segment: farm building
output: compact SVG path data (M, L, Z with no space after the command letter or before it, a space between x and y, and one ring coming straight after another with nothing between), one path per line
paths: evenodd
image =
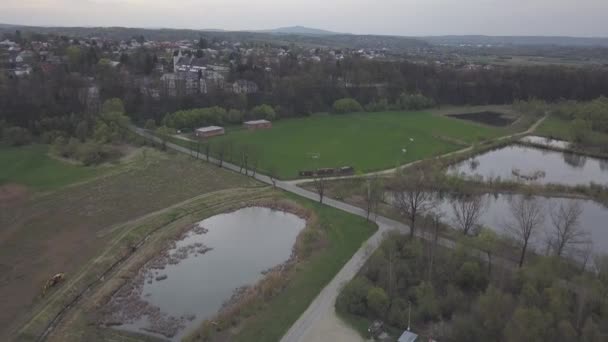
M196 137L203 138L207 138L215 136L224 135L225 131L223 127L215 126L207 126L209 127L204 127L196 129L195 134Z
M272 124L270 121L266 120L253 120L255 121L250 121L244 122L244 125L247 129L252 130L263 129L267 129L272 128Z

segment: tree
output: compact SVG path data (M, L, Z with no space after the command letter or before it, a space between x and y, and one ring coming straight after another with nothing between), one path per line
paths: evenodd
M366 178L365 187L365 193L366 211L367 213L366 218L368 222L370 220L370 216L372 212L377 212L378 207L383 198L384 190L382 182L378 176L374 175Z
M456 275L456 282L460 288L464 291L474 291L481 290L485 287L487 279L485 278L485 274L481 272L478 262L468 261L462 264Z
M2 136L4 141L11 146L19 146L29 144L31 141L31 134L27 129L19 127L10 127L5 129L4 130Z
M367 312L367 296L371 285L367 279L358 275L344 287L336 300L336 307L340 310L346 311L352 314L361 315L365 315Z
M495 231L488 229L483 229L480 233L475 239L474 243L477 248L481 251L485 252L487 257L488 269L488 276L490 276L492 272L492 256L496 247L498 241L498 237Z
M583 210L579 202L572 200L568 200L567 203L561 202L557 208L552 209L550 214L553 228L551 234L548 239L548 246L552 249L556 256L562 256L563 253L576 246L587 242L588 235L580 226L580 218L583 212Z
M414 288L414 293L416 300L416 312L419 317L426 322L437 319L439 315L440 311L439 303L436 296L435 291L432 284L428 282L422 282Z
M368 290L366 298L367 302L367 305L372 312L376 317L383 318L385 315L388 308L389 303L389 299L386 293L382 288L378 287L373 287Z
M165 126L161 126L156 129L156 135L161 139L162 149L162 150L166 150L166 144L169 139L169 138L174 132L174 130L170 128Z
M431 211L436 206L434 193L427 188L428 177L420 167L415 166L407 171L397 171L395 178L396 189L395 194L395 205L401 215L408 219L410 226L410 235L412 238L415 234L416 224L416 220L418 216L424 215Z
M151 119L148 119L145 124L144 127L145 129L153 131L156 129L156 124L155 120Z
M89 133L88 132L88 123L84 120L80 122L79 122L75 130L75 136L82 142L84 142L87 138Z
M399 98L399 104L401 109L408 110L418 110L433 107L436 105L433 99L426 97L421 94L411 94L403 93Z
M316 172L314 177L313 180L313 184L319 196L319 203L323 203L324 195L325 195L326 185L325 175L321 174L318 172Z
M334 113L341 114L351 113L356 112L360 112L364 111L360 103L354 99L350 98L343 98L335 101L333 105L333 109Z
M505 293L493 286L489 286L484 293L479 296L474 304L472 309L479 325L483 328L482 333L485 341L500 341L505 324L505 320L511 316L515 307L515 303L512 295Z
M604 338L598 326L590 315L586 320L581 333L581 337L580 342L597 342L604 341Z
M465 235L474 234L477 226L478 228L479 221L485 210L485 204L483 200L484 199L482 195L470 193L466 193L458 196L451 204L454 215L453 225Z
M276 188L276 184L279 172L277 166L275 165L273 165L269 167L268 174L269 177L273 186L273 188Z
M227 144L226 142L222 142L218 144L217 143L217 148L216 152L218 157L218 165L220 168L223 167L223 164L226 152L227 152Z
M519 260L519 267L523 266L526 253L531 237L536 234L537 230L541 227L544 222L544 207L540 201L540 200L529 195L518 196L509 200L509 206L512 219L506 223L507 230L521 243L521 252Z
M505 329L505 341L510 342L518 342L522 341L533 342L541 342L550 340L548 337L552 329L550 329L552 320L548 314L544 314L537 307L528 307L520 306L515 311L511 319Z

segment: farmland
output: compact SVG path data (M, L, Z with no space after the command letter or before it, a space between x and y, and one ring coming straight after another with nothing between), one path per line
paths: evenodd
M344 115L327 115L319 114L307 118L291 119L275 122L273 129L256 131L232 130L225 136L211 139L211 146L226 143L233 145L236 150L242 146L252 146L258 155L258 166L263 172L275 167L280 177L284 179L296 178L300 170L331 167L352 166L359 172L387 169L397 165L450 152L471 144L506 134L508 129L481 125L434 114L429 112L382 112L380 113L359 113ZM319 159L310 158L314 154L320 154Z
M24 322L30 312L42 304L39 298L44 283L53 273L64 272L70 275L101 251L114 234L120 232L120 224L173 205L202 194L235 187L258 187L256 182L207 164L193 161L186 156L161 153L153 150L147 150L112 172L88 181L57 189L52 192L42 193L0 205L0 254L2 277L0 281L0 302L4 303L0 317L0 337ZM49 169L24 168L21 174L30 176L26 178L11 177L12 183L20 180L27 184L44 186L50 184L58 188L58 183L53 184L43 179L39 173ZM72 169L70 165L57 164L43 159L40 163L54 165L56 172L61 173L61 168ZM71 182L82 177L70 177L65 180Z

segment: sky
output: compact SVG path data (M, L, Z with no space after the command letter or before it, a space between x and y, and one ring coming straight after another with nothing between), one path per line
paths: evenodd
M346 33L402 35L407 36L479 34L486 35L544 35L608 37L608 0L36 0L35 0L0 0L0 23L52 26L123 26L128 27L248 30L257 30L299 25Z

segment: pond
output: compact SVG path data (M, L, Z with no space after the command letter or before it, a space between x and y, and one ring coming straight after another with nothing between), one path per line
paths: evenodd
M471 113L453 114L449 114L448 117L480 123L493 126L502 127L508 126L512 124L516 119L516 118L501 113L489 111L485 111L481 112Z
M257 283L263 276L263 272L290 259L296 238L306 224L305 220L293 214L261 207L251 207L212 217L200 222L196 227L186 234L162 255L148 262L133 281L122 288L110 301L111 319L118 329L149 334L178 341L205 320L217 313L239 288Z
M576 202L583 211L579 219L580 227L589 234L588 238L593 242L593 251L600 253L606 253L608 250L608 217L608 208L596 202L589 200L577 199L536 197L542 204L545 210L544 221L543 226L532 239L533 247L540 248L545 248L547 234L551 232L552 226L551 211L557 209L561 203L566 205L570 202ZM482 226L490 228L501 234L508 234L506 226L512 216L510 209L510 201L522 195L496 194L485 194L483 200L484 206L482 214L479 222ZM445 196L441 201L438 209L443 215L445 224L450 224L454 222L455 214L451 204L452 200L449 196Z
M557 210L561 204L567 205L573 202L578 204L583 211L579 219L579 227L589 235L584 240L590 239L593 244L593 250L597 253L607 253L608 249L608 213L608 208L592 200L537 196L544 210L544 223L531 240L533 248L546 248L546 239L552 228L551 212ZM506 225L513 219L510 209L510 202L516 200L523 195L514 194L483 194L483 207L478 224L482 226L493 230L501 235L510 235ZM454 226L456 214L451 204L456 200L451 195L437 196L438 205L435 211L440 215L443 222L450 226ZM389 193L389 202L393 202Z
M461 175L465 177L474 177L486 179L496 179L529 182L544 184L550 183L573 186L580 185L588 185L592 182L597 184L608 185L608 160L589 157L573 153L552 151L540 148L535 148L515 144L487 152L448 167L448 173L454 175Z

